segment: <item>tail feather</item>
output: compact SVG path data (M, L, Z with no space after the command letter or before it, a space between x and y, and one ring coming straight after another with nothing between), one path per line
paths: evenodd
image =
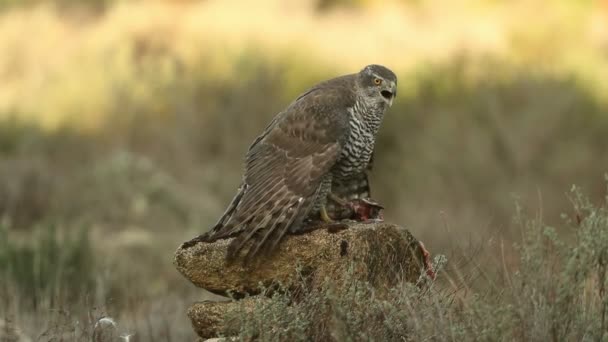
M230 236L230 229L226 229L226 225L234 214L242 198L247 190L247 185L244 181L239 187L235 196L232 200L228 207L222 215L216 224L206 233L201 236L202 241L213 242L219 239L226 238Z
M281 240L283 236L289 228L297 216L301 214L301 208L304 201L301 197L293 204L282 209L280 214L272 225L266 231L263 237L259 241L255 241L255 248L251 250L247 253L247 258L251 258L258 254L260 251L265 249L269 251L275 248L279 240Z
M266 241L270 235L274 233L276 228L285 220L285 215L284 211L288 211L285 208L273 221L271 225L264 231L260 231L261 235L258 235L258 238L253 240L254 242L254 246L251 246L247 252L247 259L249 259L256 255L263 247ZM271 216L275 216L274 214Z
M269 202L271 200L281 192L280 190L284 187L284 183L280 181L276 181L271 185L269 184L265 190L266 195L255 198L251 196L245 196L242 202L237 207L238 211L239 221L245 221L254 215L266 206ZM253 188L251 189L247 189L247 192L251 191L251 192L255 193L258 188Z
M284 225L278 231L278 235L272 240L270 245L269 250L274 250L287 232L294 224L298 226L304 217L309 210L312 203L308 203L303 210L297 209L299 210L293 210L293 214L287 219Z
M252 203L248 199L246 195L250 189L246 186L237 195L229 207L229 208L210 233L213 242L214 240L231 237L240 233L248 224L267 204L271 202L274 196L264 196L257 199ZM277 182L271 189L273 190L281 184Z
M312 196L302 197L287 185L283 179L266 178L262 176L259 182L253 186L248 186L245 179L228 208L214 227L205 240L211 242L224 238L235 238L229 245L226 258L230 262L242 256L246 262L258 254L266 253L275 249L279 242L287 232L300 224L308 214L319 193L321 186L317 187ZM293 176L299 176L295 172Z
M264 250L269 250L269 242L275 241L278 236L282 236L297 216L302 214L301 210L303 199L299 199L285 205L282 203L290 195L286 194L277 198L271 196L266 203L274 203L265 214L259 212L265 205L258 208L250 218L244 220L246 229L241 229L242 233L235 238L228 247L228 252L227 259L233 260L240 255L244 255L248 260ZM246 245L251 242L251 245Z

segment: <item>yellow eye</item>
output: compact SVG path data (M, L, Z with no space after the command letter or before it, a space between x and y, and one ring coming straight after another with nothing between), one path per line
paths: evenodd
M376 78L375 77L374 82L376 85L380 85L382 82L382 80L378 78Z

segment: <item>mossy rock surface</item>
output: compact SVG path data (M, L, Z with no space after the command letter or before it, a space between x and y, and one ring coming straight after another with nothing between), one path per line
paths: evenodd
M329 279L339 284L345 275L349 273L349 278L368 282L381 292L392 287L402 280L414 282L419 278L422 267L422 254L418 242L407 229L390 223L352 223L345 229L333 232L321 228L305 234L287 236L274 253L256 259L248 263L238 262L227 263L225 259L228 245L232 239L221 240L211 243L202 242L184 243L175 253L174 265L183 275L197 286L220 295L231 295L237 298L259 294L263 288L271 288L278 284L293 291L305 281L310 286L320 286Z

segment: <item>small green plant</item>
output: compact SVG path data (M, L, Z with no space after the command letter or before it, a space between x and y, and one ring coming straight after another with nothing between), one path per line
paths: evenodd
M47 301L65 303L81 299L84 295L93 292L95 283L95 261L86 229L74 230L71 236L60 236L55 225L39 226L31 236L28 241L18 242L11 238L8 227L0 224L0 275L4 280L4 294L17 293L20 300L19 305L30 307L35 309L41 301Z

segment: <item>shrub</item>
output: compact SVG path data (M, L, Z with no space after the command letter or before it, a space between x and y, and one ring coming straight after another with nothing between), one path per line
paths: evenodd
M608 282L606 270L608 263L608 201L598 206L592 204L577 188L572 188L571 197L578 221L565 220L565 225L575 232L576 238L570 243L542 221L542 217L526 218L519 211L516 219L522 230L522 240L518 246L520 262L514 270L505 269L506 286L494 286L488 282L485 292L463 293L460 283L454 287L441 283L424 288L405 283L395 289L385 298L379 298L368 284L355 281L351 282L349 287L339 293L330 285L317 289L311 289L298 301L292 300L288 292L274 293L269 300L257 300L253 315L243 310L227 318L226 336L238 336L239 340L348 341L445 340L470 341L484 340L501 341L598 341L608 339L608 298L605 293ZM451 278L452 274L440 272L440 277Z

